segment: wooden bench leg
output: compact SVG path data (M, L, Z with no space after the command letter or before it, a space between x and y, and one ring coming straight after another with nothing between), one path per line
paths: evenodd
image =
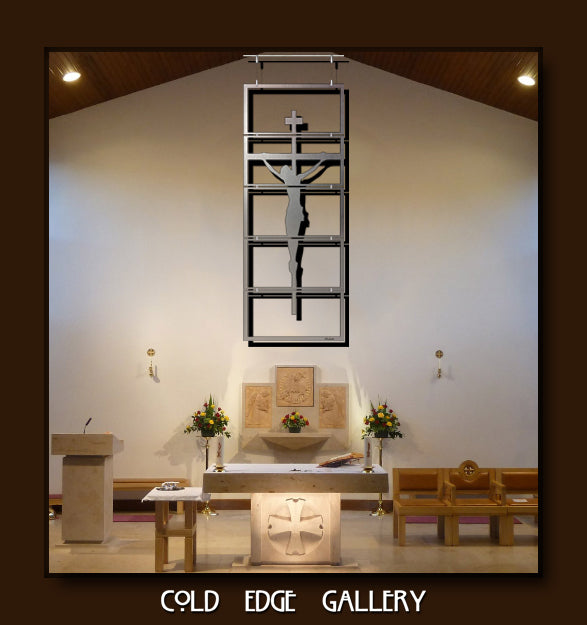
M437 536L440 540L445 538L446 528L446 520L445 522L446 517L443 515L439 515L437 518Z
M167 560L167 538L160 536L155 536L155 572L163 572L165 564Z
M489 519L489 523L490 537L493 539L499 539L500 534L499 527L500 521L500 517L494 515L490 515Z
M393 510L393 535L394 539L398 539L398 516L399 516L396 510Z
M402 515L398 515L398 525L397 529L398 533L398 543L401 547L405 545L406 537L406 517Z
M168 563L168 537L164 535L165 533L169 517L169 502L165 501L157 501L155 505L156 506L155 523L155 572L162 572L164 569L164 564Z
M184 572L194 572L195 556L195 552L196 542L195 537L185 537L184 542Z
M447 516L445 520L445 537L444 544L447 546L455 546L459 545L459 516Z
M184 570L187 572L193 572L196 564L196 537L195 528L197 520L197 504L193 501L186 501L184 507L184 528L191 533L190 535L185 537L184 544Z
M503 546L512 546L514 543L514 519L513 515L504 515L499 518L499 544Z

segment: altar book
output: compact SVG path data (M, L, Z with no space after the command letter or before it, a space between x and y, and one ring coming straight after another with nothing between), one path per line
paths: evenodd
M318 466L323 467L337 467L341 466L345 464L351 464L355 461L360 459L364 457L362 453L350 452L349 453L333 457L319 464Z

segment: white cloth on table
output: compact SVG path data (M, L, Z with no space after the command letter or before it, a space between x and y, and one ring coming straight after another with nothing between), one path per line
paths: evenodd
M177 490L158 490L158 488L153 488L150 492L146 494L142 501L206 501L210 500L211 496L209 493L203 493L201 487L187 487Z
M276 473L278 474L297 473L310 473L318 475L323 474L361 474L363 470L362 462L354 465L347 464L337 467L322 467L315 464L229 464L224 466L225 473L262 474ZM379 465L373 465L373 473L386 473ZM215 466L213 464L205 473L215 473Z

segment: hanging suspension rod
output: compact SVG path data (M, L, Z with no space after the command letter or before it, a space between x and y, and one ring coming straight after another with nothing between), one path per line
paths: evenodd
M255 59L248 62L260 63L258 62L267 63L305 62L332 63L348 63L348 60L338 60L344 58L344 55L338 54L286 54L282 55L276 54L253 54L251 55L243 55L244 58ZM301 61L297 59L309 59L311 60Z

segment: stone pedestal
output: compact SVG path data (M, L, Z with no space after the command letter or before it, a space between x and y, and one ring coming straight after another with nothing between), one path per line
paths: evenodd
M52 455L64 455L62 483L63 492L62 537L65 542L74 543L101 543L107 540L111 532L113 520L113 454L123 449L123 442L111 434L54 434L52 438Z
M340 564L340 494L326 493L313 494L309 493L253 493L251 497L251 564L325 564L336 565Z

